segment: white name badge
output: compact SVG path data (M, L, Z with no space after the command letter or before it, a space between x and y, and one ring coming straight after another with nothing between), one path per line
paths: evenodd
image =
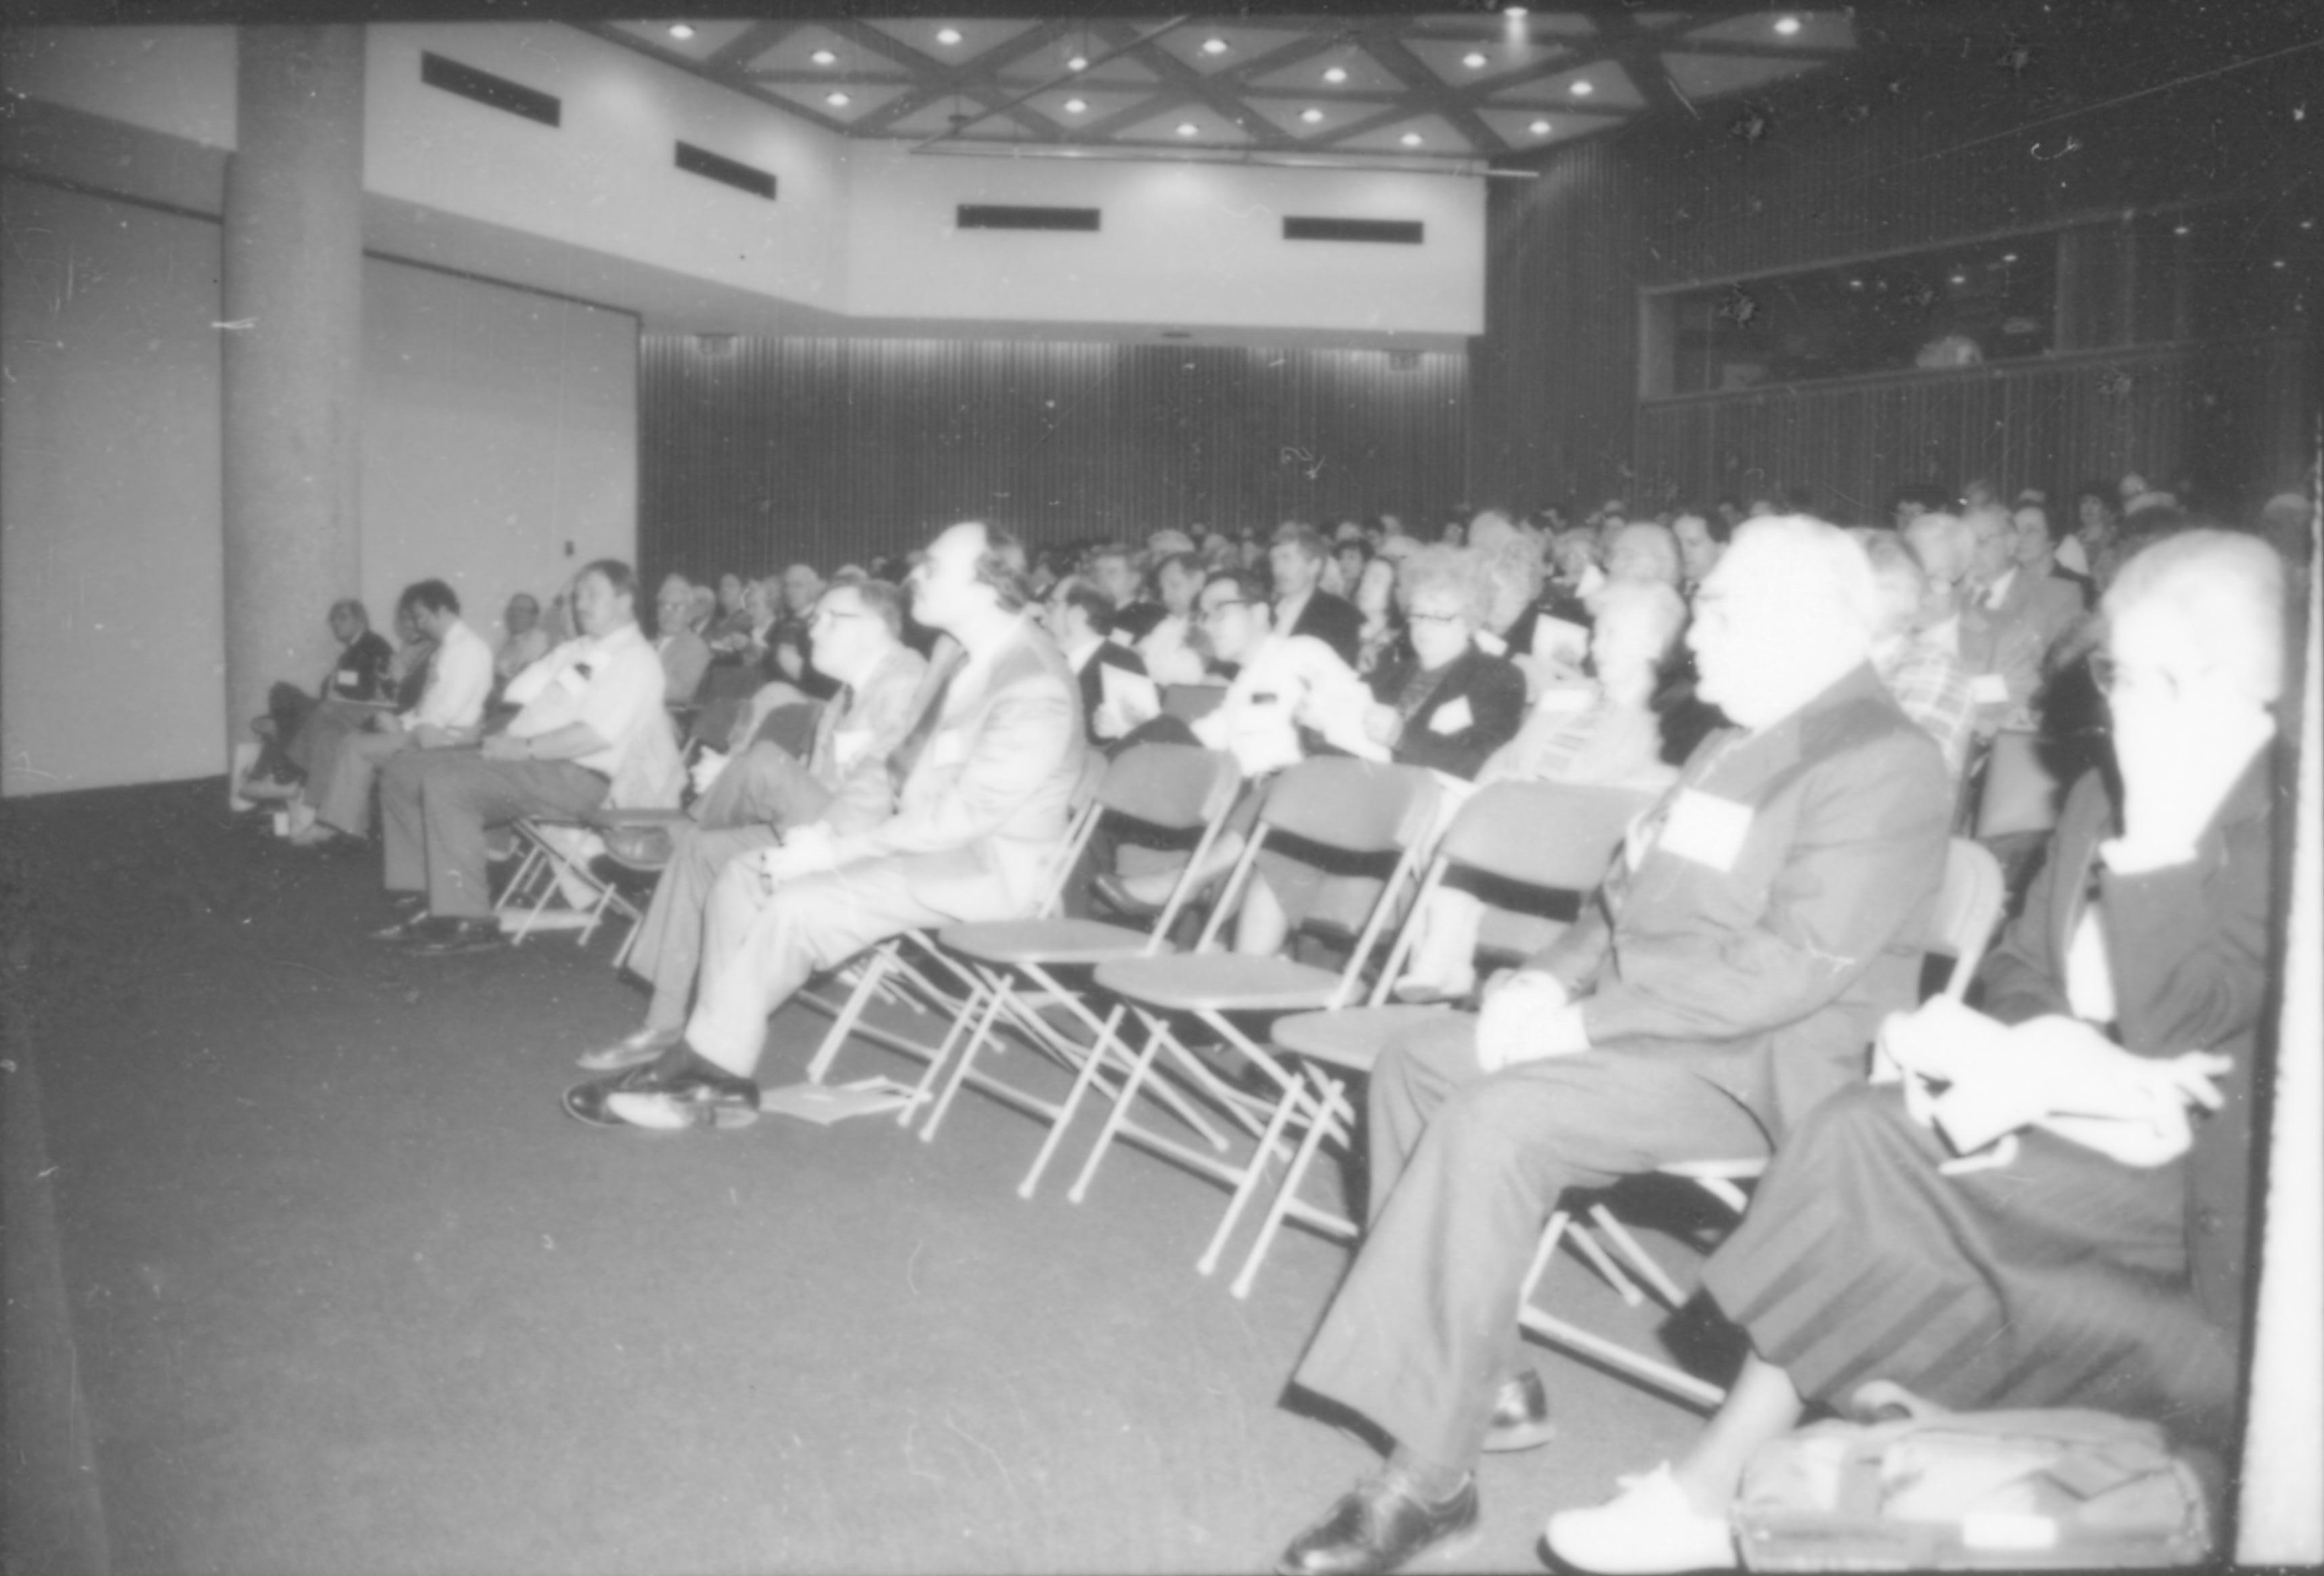
M1467 696L1463 696L1437 709L1429 721L1429 731L1439 735L1449 735L1467 730L1474 725L1473 714Z
M2007 704L2009 697L2006 682L2002 675L1992 673L1976 675L1971 680L1971 696L1973 703L1980 705Z
M1753 823L1753 812L1750 806L1688 788L1679 792L1656 845L1658 849L1724 873L1731 872Z

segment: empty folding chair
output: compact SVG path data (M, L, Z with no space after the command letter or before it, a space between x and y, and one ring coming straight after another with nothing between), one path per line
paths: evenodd
M1391 985L1400 978L1433 894L1448 876L1466 871L1538 892L1587 892L1596 888L1632 819L1652 803L1652 796L1634 790L1536 782L1502 782L1485 786L1462 806L1435 850L1418 899L1391 955L1384 979ZM1285 1218L1296 1218L1333 1237L1352 1238L1358 1228L1345 1214L1306 1202L1301 1185L1317 1153L1328 1143L1349 1143L1356 1128L1356 1113L1346 1087L1349 1077L1367 1074L1393 1037L1454 1014L1448 1007L1383 1003L1288 1016L1274 1023L1270 1037L1277 1048L1295 1056L1311 1091L1308 1119L1293 1159L1268 1209L1231 1290L1245 1297ZM1540 918L1523 933L1526 949L1545 943L1563 926Z
M1327 757L1294 765L1275 780L1194 954L1140 958L1101 965L1095 985L1129 1003L1146 1036L1070 1194L1080 1203L1114 1138L1122 1138L1228 1184L1233 1196L1197 1267L1210 1274L1244 1208L1285 1146L1282 1135L1306 1100L1304 1084L1264 1043L1235 1022L1236 1016L1277 1015L1344 1006L1358 999L1365 970L1389 921L1417 880L1423 841L1434 818L1440 789L1425 770ZM1349 858L1389 859L1391 868L1342 968L1335 971L1275 957L1246 956L1213 950L1227 916L1238 906L1261 848L1285 835ZM1254 1138L1254 1148L1241 1164L1204 1152L1132 1120L1137 1101L1164 1056L1182 1084ZM1179 1037L1169 1018L1189 1015L1246 1060L1257 1089L1229 1083Z
M821 1083L846 1042L854 1036L926 1063L941 1063L983 1012L986 991L982 981L964 961L947 956L931 933L914 929L879 944L837 973L845 992L802 991L798 999L833 1014L834 1021L807 1069L807 1081ZM1108 765L1102 756L1092 751L1070 802L1067 830L1048 870L1038 916L1054 915L1061 900L1064 886L1087 843L1098 816L1097 792ZM870 1006L883 1000L945 1023L945 1033L931 1043L865 1019Z
M2001 868L1992 853L1975 842L1956 837L1950 841L1943 885L1932 912L1924 949L1952 959L1941 993L1960 1000L1975 974L2002 912L2005 893ZM1563 1206L1550 1217L1520 1295L1520 1323L1549 1343L1585 1354L1657 1389L1707 1408L1717 1406L1725 1391L1670 1362L1539 1309L1533 1302L1533 1293L1572 1222ZM1743 1185L1764 1173L1765 1157L1714 1157L1671 1163L1657 1168L1659 1174L1688 1182L1738 1215L1748 1203ZM1606 1212L1601 1199L1591 1212L1632 1270L1653 1287L1665 1304L1675 1310L1685 1299L1679 1286L1631 1235Z
M1162 911L1145 930L1093 919L1060 917L947 926L936 937L947 953L971 962L986 987L985 1011L950 1064L932 1061L921 1084L924 1094L944 1071L944 1086L919 1134L931 1141L964 1082L1018 1109L1045 1120L1049 1130L1018 1193L1028 1198L1092 1085L1109 1096L1116 1092L1102 1070L1126 1071L1130 1058L1116 1035L1126 1009L1117 1001L1102 1020L1086 1000L1087 972L1105 963L1159 954L1201 880L1213 846L1242 783L1232 756L1191 745L1139 744L1114 760L1098 790L1100 814L1149 832L1195 839ZM974 1070L976 1061L1004 1023L1023 1042L1074 1074L1068 1094L1059 1102ZM1227 1143L1198 1113L1177 1100L1176 1112L1218 1149ZM1044 1015L1044 1008L1065 1015L1064 1027Z

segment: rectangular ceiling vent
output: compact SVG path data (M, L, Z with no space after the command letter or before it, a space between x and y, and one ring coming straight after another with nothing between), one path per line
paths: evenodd
M1101 226L1101 209L1056 207L963 204L956 207L956 226L962 229L984 229L1097 232Z
M1296 241L1324 241L1407 244L1422 244L1425 228L1421 221L1410 221L1286 217L1283 220L1283 239Z
M677 142L675 162L678 168L770 200L777 196L777 178L771 173L684 142Z
M472 100L554 127L560 125L562 102L557 97L431 52L422 52L421 77L424 83Z

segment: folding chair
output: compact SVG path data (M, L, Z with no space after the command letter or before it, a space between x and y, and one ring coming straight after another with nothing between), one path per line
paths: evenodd
M1281 1014L1342 1007L1354 1000L1380 937L1417 877L1423 842L1434 820L1440 789L1426 770L1340 757L1306 760L1277 777L1194 954L1140 958L1100 965L1096 987L1129 1003L1147 1036L1069 1195L1079 1203L1115 1138L1122 1138L1230 1186L1232 1198L1197 1267L1208 1275L1284 1143L1284 1132L1305 1101L1303 1083L1258 1039L1236 1025L1231 1015ZM1260 850L1277 835L1287 835L1348 857L1393 858L1391 870L1342 967L1336 972L1277 957L1244 956L1213 950L1227 917L1238 907ZM1187 1086L1253 1137L1255 1146L1242 1165L1203 1152L1131 1120L1132 1108L1165 1051ZM1180 1038L1168 1021L1169 1015L1189 1015L1243 1056L1262 1085L1261 1092L1229 1084Z
M950 1055L960 1036L982 1016L987 987L967 963L946 954L930 932L913 929L878 944L836 973L835 982L846 986L845 994L801 991L798 999L833 1015L833 1023L807 1069L807 1081L821 1083L851 1036L927 1063L940 1063ZM1093 833L1098 816L1098 789L1108 766L1102 755L1091 751L1069 803L1067 829L1047 873L1036 917L1053 916L1061 901L1064 886ZM932 1013L950 1026L941 1039L932 1044L865 1020L867 1010L876 1000L897 1003L924 1016Z
M497 921L516 945L536 931L566 930L575 932L577 944L585 945L608 914L631 921L632 937L643 912L625 894L588 869L596 830L586 823L526 816L512 824L521 860L495 904ZM565 908L550 907L561 897Z
M1451 874L1471 871L1539 892L1587 892L1597 887L1632 820L1652 803L1652 795L1635 790L1533 782L1489 784L1462 805L1438 845L1408 920L1391 954L1384 980L1390 987L1400 977L1416 939L1429 897ZM1446 1007L1381 1004L1296 1015L1277 1020L1270 1034L1275 1046L1295 1056L1312 1091L1312 1110L1323 1120L1310 1120L1231 1290L1245 1297L1286 1217L1296 1218L1333 1237L1352 1240L1358 1228L1348 1216L1305 1202L1300 1192L1306 1173L1325 1142L1349 1142L1357 1119L1346 1085L1350 1075L1368 1074L1390 1040L1403 1033L1456 1015ZM1506 955L1528 954L1563 928L1558 922L1492 908L1488 916L1533 923L1493 926L1480 935L1481 949Z
M931 1142L964 1082L1047 1122L1049 1130L1018 1193L1029 1199L1066 1129L1094 1083L1109 1097L1117 1091L1102 1081L1102 1068L1124 1073L1130 1058L1116 1036L1127 1007L1117 1001L1103 1020L1059 974L1168 950L1168 937L1203 880L1204 868L1242 785L1232 756L1189 745L1152 743L1135 746L1112 761L1098 791L1100 813L1157 833L1195 835L1194 845L1161 911L1145 931L1089 918L1057 917L947 926L936 937L946 952L971 962L986 988L985 1013L949 1066L943 1088L918 1134ZM972 1070L981 1054L1003 1022L1024 1042L1075 1075L1062 1103ZM1227 1140L1172 1092L1162 1092L1178 1116L1222 1150ZM931 1061L907 1120L946 1064ZM1043 1013L1043 1007L1062 1009L1072 1020L1064 1029ZM1074 1038L1074 1028L1089 1031L1086 1044Z
M1957 837L1950 841L1944 882L1932 913L1924 949L1953 959L1941 993L1960 1000L1966 992L2001 914L2005 896L2002 872L1994 854L1975 842ZM1711 1409L1723 1398L1724 1390L1672 1364L1544 1312L1533 1304L1533 1294L1571 1223L1571 1212L1561 1205L1547 1223L1520 1295L1519 1317L1523 1326L1550 1343L1585 1354L1663 1392ZM1743 1185L1762 1175L1767 1164L1766 1157L1680 1161L1657 1167L1657 1174L1688 1182L1739 1216L1748 1202ZM1592 1220L1608 1232L1631 1269L1652 1286L1665 1305L1675 1311L1686 1299L1675 1282L1600 1203L1592 1208ZM1633 1307L1641 1302L1633 1286L1617 1273L1616 1288Z

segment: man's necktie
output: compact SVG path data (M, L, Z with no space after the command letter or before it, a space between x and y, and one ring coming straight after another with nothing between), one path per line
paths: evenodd
M941 720L949 689L966 660L966 652L955 650L952 659L927 687L923 707L907 733L889 757L888 769L891 788L899 800L917 762Z

